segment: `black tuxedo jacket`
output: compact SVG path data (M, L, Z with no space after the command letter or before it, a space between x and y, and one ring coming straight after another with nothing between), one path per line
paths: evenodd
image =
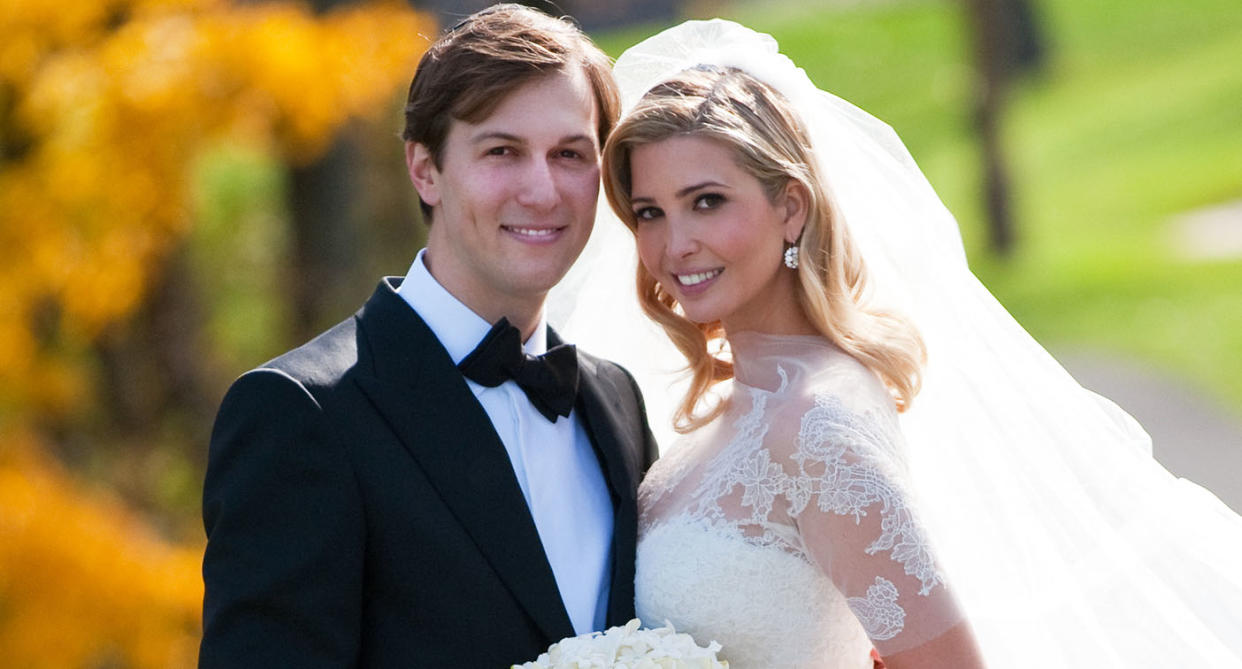
M385 279L357 314L306 344L239 378L224 398L212 434L204 495L204 520L208 538L203 568L206 589L200 667L495 667L529 660L573 631L535 527L502 444L489 419L433 333ZM576 408L597 453L615 507L609 625L622 624L632 617L637 483L657 453L635 382L623 368L579 352L580 393Z

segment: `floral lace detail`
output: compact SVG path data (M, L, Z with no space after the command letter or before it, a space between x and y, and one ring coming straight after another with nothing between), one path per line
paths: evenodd
M815 405L803 416L792 461L799 467L796 475L789 475L762 444L770 426L765 419L768 392L751 391L752 408L735 421L736 436L710 464L691 497L694 501L687 511L689 517L751 529L750 539L762 545L783 544L783 548L805 558L800 542L785 541L789 534L770 521L776 499L784 495L791 518L802 514L813 498L819 511L853 517L857 523L875 506L880 508L882 534L865 549L868 555L890 550L892 559L902 564L906 573L920 580L920 595L926 595L943 580L903 493L893 482L899 478L896 455L901 439L893 423L871 413L859 417L832 395L815 395ZM648 508L687 475L690 463L678 463L645 489L644 508ZM750 510L749 517L730 519L718 502L741 486L741 506Z
M767 432L767 427L763 420L766 407L766 398L758 397L749 412L737 420L732 426L737 429L737 435L726 448L724 454L710 465L692 496L697 499L715 500L719 495L727 494L732 484L721 486L728 478L738 454L758 450ZM694 448L684 439L671 453L664 455L643 479L640 492L642 517L646 517L648 512L669 492L678 486L697 462L690 452ZM717 506L699 504L692 515L697 518L724 519Z
M726 646L723 657L742 665L862 669L870 666L866 651L878 643L882 653L903 652L935 638L962 618L937 568L909 492L904 447L895 406L879 379L847 354L816 338L743 340L735 353L735 370L740 370L723 416L689 435L653 466L638 491L641 513L636 574L636 606L647 618L680 620L691 633L717 639ZM806 651L792 654L778 649L792 646Z
M725 516L718 503L719 499L729 494L738 483L744 486L744 506L753 506L758 502L751 515L750 523L761 525L768 520L774 496L783 486L783 472L778 464L771 462L770 455L762 446L769 427L765 419L767 395L752 393L752 408L732 425L737 431L736 437L708 467L701 482L692 495L697 502L691 510L691 517L702 517L711 520L724 520Z
M832 396L817 395L814 406L803 418L794 459L799 465L799 476L789 495L791 516L801 514L811 498L816 497L819 511L854 517L858 523L872 506L880 506L882 534L865 549L868 555L890 550L892 559L902 564L906 574L917 578L921 584L920 595L928 595L936 585L942 583L942 577L935 564L925 535L919 529L913 511L906 503L906 495L892 483L900 478L894 460L886 461L883 455L892 455L900 437L887 422L872 416L860 420ZM821 473L813 474L809 469L822 469ZM881 449L888 451L883 454L874 452Z
M892 639L903 629L906 613L897 603L899 594L895 585L886 579L876 576L874 584L867 589L866 597L853 597L847 599L847 603L859 620L871 639L881 641Z
M662 455L659 459L643 478L639 492L640 502L640 521L644 526L648 524L650 513L657 503L683 480L694 464L694 461L687 452L689 448L681 447Z

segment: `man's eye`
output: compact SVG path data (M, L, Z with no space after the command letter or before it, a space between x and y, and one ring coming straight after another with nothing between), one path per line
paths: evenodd
M635 219L640 221L645 220L652 220L662 215L663 211L656 207L643 207L634 211L634 215Z
M486 155L500 156L513 154L512 148L507 146L498 146L490 148L486 151Z
M725 201L724 197L718 194L710 193L699 195L693 202L693 209L697 210L712 209L716 208Z
M559 152L559 156L563 158L574 159L579 159L583 158L583 154L577 150L569 149L564 149Z

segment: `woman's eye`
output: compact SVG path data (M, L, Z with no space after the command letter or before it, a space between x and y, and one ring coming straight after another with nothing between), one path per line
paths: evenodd
M693 203L693 209L697 210L714 209L724 202L725 198L719 194L709 193L698 196Z
M634 211L634 216L636 220L651 220L660 216L662 212L658 207L643 207Z

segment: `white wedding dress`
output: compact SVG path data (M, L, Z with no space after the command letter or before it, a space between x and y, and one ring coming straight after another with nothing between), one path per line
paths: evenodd
M671 446L646 476L639 490L640 521L636 581L636 612L650 626L667 620L702 643L718 640L732 668L799 667L869 669L872 644L885 654L917 646L942 634L963 619L936 565L907 486L902 439L892 398L875 375L822 337L782 336L743 332L730 337L736 372L725 414Z

